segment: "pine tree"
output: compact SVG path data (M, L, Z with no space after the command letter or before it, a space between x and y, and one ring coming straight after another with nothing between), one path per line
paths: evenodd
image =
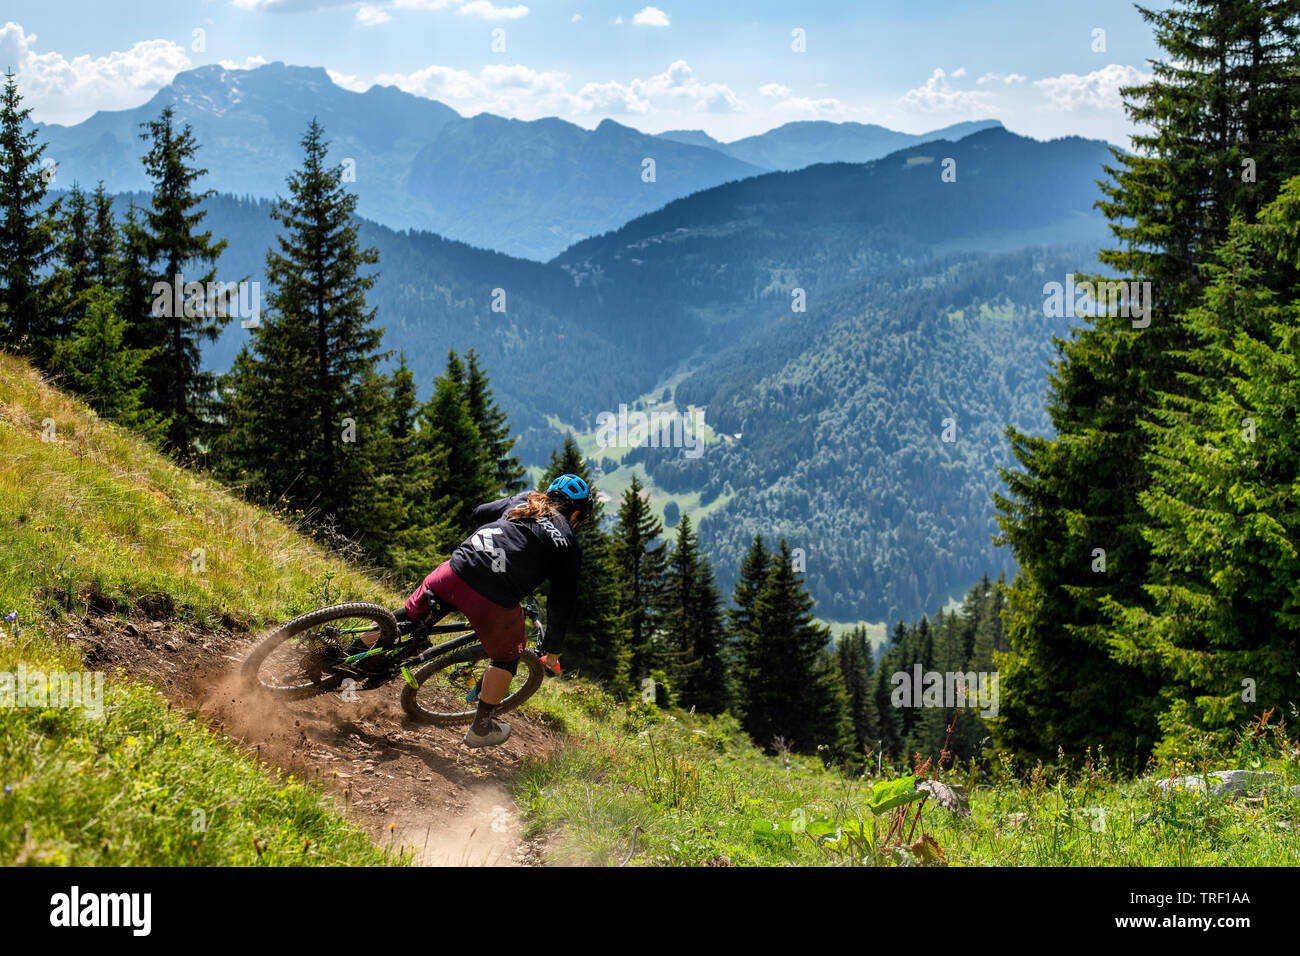
M749 685L756 679L763 664L761 640L755 625L758 598L765 585L772 558L766 549L761 535L756 535L740 567L733 593L734 608L727 611L731 635L730 651L731 699L738 716L744 716L750 705Z
M817 749L825 763L842 765L857 755L854 728L850 712L850 704L835 651L824 645L816 655L810 694L806 702L808 710L807 718L816 739L820 740ZM831 635L826 631L827 639Z
M961 704L954 699L950 708L947 694L948 676L964 672L967 657L964 651L960 620L957 614L947 614L941 608L928 628L931 644L923 665L923 673L933 672L939 675L943 683L943 696L939 706L923 706L918 713L910 734L905 741L905 755L917 755L938 761L955 711ZM920 651L926 653L923 642Z
M840 637L837 647L837 661L847 698L847 709L854 730L855 754L860 757L867 751L874 751L877 747L880 734L880 720L875 696L874 663L870 641L866 627L860 625Z
M718 713L726 709L725 637L722 618L721 602L707 558L700 551L689 517L684 515L678 527L674 548L669 562L666 591L665 642L668 652L667 669L671 683L679 689L678 704L705 713Z
M88 241L89 261L91 281L107 289L112 288L117 278L119 265L118 254L119 242L117 226L114 218L112 198L106 193L102 179L91 196L91 218Z
M1135 138L1132 153L1117 152L1101 206L1121 247L1101 252L1100 260L1123 276L1151 282L1149 327L1135 327L1131 316L1102 315L1068 342L1058 341L1060 359L1050 376L1049 413L1056 437L1047 440L1007 430L1020 471L1003 471L1010 495L996 497L1003 543L1011 544L1020 567L1008 600L1012 611L1008 634L1016 655L1007 658L1001 676L999 744L1027 756L1053 759L1059 747L1076 754L1099 744L1130 767L1145 759L1157 735L1159 681L1152 673L1115 658L1113 629L1102 605L1145 606L1149 553L1138 493L1149 484L1145 455L1148 439L1139 422L1156 407L1159 393L1178 392L1187 335L1180 319L1204 283L1198 264L1220 239L1232 214L1246 212L1300 166L1295 117L1300 101L1298 33L1300 2L1182 0L1168 11L1142 11L1170 59L1154 64L1152 82L1122 90L1129 116L1153 129ZM1247 158L1257 182L1245 183Z
M126 323L121 317L115 296L101 285L92 285L81 300L84 307L68 338L57 343L54 362L64 373L68 386L83 397L99 415L107 419L134 428L153 441L161 440L166 425L143 406L144 391L143 370L148 354L124 345Z
M59 349L60 342L69 336L72 329L85 314L88 295L94 281L91 245L91 212L88 198L75 182L61 205L61 214L56 221L58 241L53 272L46 284L52 307L44 327L45 344L41 351L45 355L41 363L60 372L56 356L66 353Z
M194 263L215 263L226 245L225 240L213 242L211 232L196 232L206 214L199 206L213 191L195 193L193 184L208 171L191 164L198 147L189 124L176 131L172 106L166 106L157 120L144 123L141 138L151 144L144 158L145 168L153 183L152 201L143 222L146 260L154 270L150 287L154 299L150 321L144 330L148 347L157 346L147 373L151 383L150 408L171 418L167 438L178 451L189 452L203 435L216 379L202 370L200 350L202 343L217 340L225 320L217 318L216 304L208 301L204 285L215 277L215 267L200 276L186 275L184 269ZM181 297L173 294L178 275L183 288ZM293 279L279 272L277 278L285 283ZM128 304L135 296L129 292Z
M915 659L914 647L914 629L910 629L900 620L896 625L881 657L875 675L875 699L880 717L878 750L892 758L902 755L904 751L904 742L913 715L911 710L894 707L893 693L895 687L893 676L900 672L910 676L910 670Z
M912 756L919 752L937 756L938 747L931 747L943 717L936 718L931 710L921 705L922 688L915 685L915 670L918 664L922 675L935 670L935 626L924 614L914 626L906 627L900 622L895 631L893 640L881 659L877 677L877 701L882 717L883 750L894 758L902 758L910 764ZM912 686L911 703L907 703L905 694L901 703L895 698L898 687L894 678L901 673ZM943 618L941 613L936 622L941 625Z
M511 436L507 416L495 401L485 371L481 368L476 350L471 348L467 355L467 367L464 374L464 388L471 417L476 425L487 461L492 466L497 495L502 496L516 493L525 487L525 472L517 456L510 453L517 440Z
M1153 439L1148 461L1153 481L1140 498L1152 521L1145 532L1154 556L1149 592L1153 605L1107 603L1117 625L1111 648L1123 661L1161 678L1161 752L1168 756L1205 733L1223 735L1252 716L1271 708L1282 713L1300 697L1300 624L1295 583L1300 577L1300 508L1294 497L1295 474L1300 473L1300 259L1300 175L1290 180L1254 224L1239 217L1209 271L1213 280L1186 322L1196 347L1187 353L1187 385L1182 394L1165 394L1149 430Z
M997 582L990 584L986 574L978 589L985 597L978 606L978 612L973 620L974 634L970 656L972 669L982 671L996 670L995 655L1007 652L1007 646L1004 630L1003 615L1006 604L1006 591L1005 574L1000 574Z
M502 496L496 483L494 462L490 459L472 414L466 388L466 370L458 355L453 351L449 353L445 372L435 380L432 394L421 410L421 442L426 453L442 458L445 463L431 489L430 498L449 502L448 523L449 535L442 543L444 550L451 550L473 529L472 512L480 504Z
M605 508L593 489L588 511L575 530L583 555L577 599L563 654L566 669L581 672L604 682L609 691L620 697L628 697L633 693L629 675L630 659L627 628L620 609L620 595L625 587L609 536L601 527ZM591 486L589 469L573 436L568 434L561 450L552 453L538 490L544 490L554 478L566 473L579 476Z
M129 203L117 235L117 260L112 275L112 286L115 290L127 331L126 343L129 347L142 349L161 348L160 329L157 318L152 313L153 297L151 293L152 274L149 256L149 238L141 222L141 209L133 203Z
M667 571L667 542L661 539L663 527L651 508L639 478L634 471L629 487L623 495L613 536L613 554L624 584L619 604L628 627L631 674L638 684L665 665L657 651L657 636L663 625Z
M387 398L384 423L380 429L379 474L375 495L380 511L375 523L385 531L373 553L376 561L395 572L399 581L412 584L428 573L445 553L444 543L457 538L457 529L452 527L453 501L449 498L433 498L433 487L447 484L447 450L425 441L419 430L420 412L414 375L402 353L398 366L387 379L383 391Z
M373 326L374 311L366 307L365 296L375 277L361 274L362 266L377 263L377 251L359 248L354 210L357 199L342 186L342 166L328 167L322 128L313 120L302 140L305 161L288 179L290 198L278 201L273 214L286 230L279 235L279 251L267 250L266 271L271 290L259 324L251 329L250 343L239 353L223 387L225 428L217 440L217 454L227 476L245 481L253 494L278 501L282 496L303 509L336 518L345 534L358 537L374 535L375 482L385 453L379 437L388 420L382 383L376 374L382 330Z
M46 145L37 141L38 131L34 126L28 129L30 107L23 107L14 74L7 71L3 95L0 99L0 204L4 205L0 222L0 327L6 342L20 351L32 353L38 360L49 355L51 347L45 344L45 324L49 307L43 294L43 273L56 252L54 217L58 215L58 202L43 210L49 179L42 160Z
M757 744L771 750L778 736L797 752L814 753L822 745L832 757L842 758L851 746L852 730L839 669L828 647L831 635L825 627L815 622L812 613L813 601L794 572L788 544L782 539L756 604L753 626L761 664L748 679L745 728Z

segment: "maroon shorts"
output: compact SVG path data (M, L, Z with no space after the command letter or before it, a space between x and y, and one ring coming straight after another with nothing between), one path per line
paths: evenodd
M504 607L482 596L452 571L449 562L444 562L433 571L407 600L405 606L409 618L417 621L423 619L430 611L429 601L425 593L426 589L464 614L488 654L493 660L508 661L517 659L526 649L525 617L521 607Z

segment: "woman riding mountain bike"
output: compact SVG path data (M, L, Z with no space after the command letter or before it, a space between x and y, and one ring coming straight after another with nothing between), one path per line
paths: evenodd
M394 612L399 622L425 620L436 600L444 613L453 608L465 616L492 662L468 699L477 701L476 715L463 740L470 749L501 744L510 736L509 724L491 719L495 708L504 699L526 646L525 614L519 603L545 580L550 580L544 646L539 648L543 666L558 675L560 654L574 607L582 553L573 531L588 507L591 490L582 478L568 473L555 478L545 493L530 491L479 505L471 516L476 529L409 597L402 608ZM377 632L364 642L368 647L378 636Z

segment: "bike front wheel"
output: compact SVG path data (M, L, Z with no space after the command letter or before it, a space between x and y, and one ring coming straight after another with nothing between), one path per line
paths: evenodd
M478 705L466 699L478 684L491 662L481 645L476 644L432 661L416 670L412 676L417 686L405 683L400 699L404 712L417 721L444 726L451 726L470 723L475 717ZM516 708L534 694L543 681L543 667L537 656L526 650L519 659L518 672L512 679L505 697L495 710L497 714Z

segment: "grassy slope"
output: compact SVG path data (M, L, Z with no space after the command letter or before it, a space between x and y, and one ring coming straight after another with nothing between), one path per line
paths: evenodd
M249 626L286 618L316 602L324 588L359 599L396 600L376 581L329 557L291 527L293 516L243 504L203 477L169 463L125 431L100 421L86 407L46 384L24 363L0 352L0 613L18 612L15 622L0 625L0 670L81 670L81 655L60 637L63 615L100 611L123 613L140 608L201 626L232 619ZM153 688L114 679L106 684L102 719L81 708L0 708L0 838L0 863L217 865L393 862L359 830L338 817L320 791L260 768L231 743L176 711Z
M910 861L908 853L857 854L847 845L820 844L807 834L820 818L847 829L873 818L865 806L871 787L897 775L887 766L856 778L825 769L817 759L792 755L786 761L761 754L731 719L662 713L652 705L621 705L594 688L579 685L567 692L550 684L526 709L568 732L567 744L544 764L527 768L517 783L516 798L534 829L560 831L548 844L557 862L599 865L617 864L627 855L634 827L642 828L632 865L807 865ZM958 817L930 802L913 839L932 834L951 865L1150 866L1300 865L1300 799L1283 790L1261 799L1221 799L1183 792L1167 797L1155 788L1157 778L1234 767L1280 772L1288 787L1300 783L1300 755L1285 737L1272 732L1246 738L1232 755L1189 754L1139 780L1114 778L1104 762L1060 771L1014 772L1005 754L990 774L964 767L941 774L943 782L961 784L970 794L971 817ZM803 819L805 833L774 838L771 826Z

